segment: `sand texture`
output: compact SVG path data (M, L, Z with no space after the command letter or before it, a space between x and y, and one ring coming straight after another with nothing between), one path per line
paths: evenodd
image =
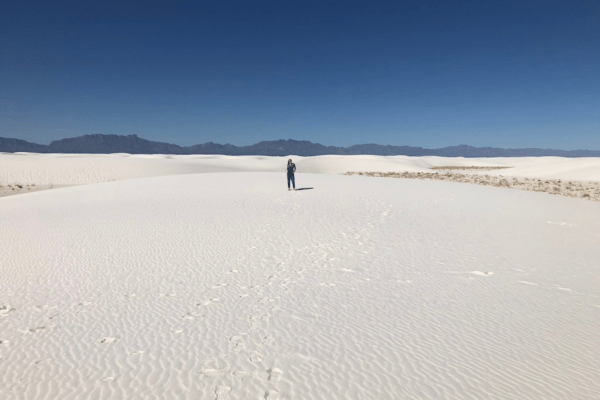
M531 157L527 158L466 158L386 156L328 156L310 157L288 156L284 157L197 155L190 156L170 155L137 155L121 154L99 155L72 154L0 153L0 185L69 185L116 181L120 180L169 175L222 172L285 172L285 165L288 158L293 158L299 173L344 174L351 172L411 172L431 173L433 168L458 168L469 173L508 177L600 182L600 158Z
M311 190L287 191L284 169L287 158L271 157L84 155L22 154L0 154L0 195L20 194L0 200L0 399L309 399L599 399L600 391L600 204L579 199L596 200L600 171L599 159L481 159L353 156L295 157L297 188ZM391 176L417 179L375 179L370 176ZM536 190L576 197L549 196ZM344 176L354 170L368 176Z
M600 204L563 197L449 182L303 173L297 176L297 186L315 189L287 192L284 173L236 172L166 176L78 186L0 198L0 399L14 399L313 399L600 399Z

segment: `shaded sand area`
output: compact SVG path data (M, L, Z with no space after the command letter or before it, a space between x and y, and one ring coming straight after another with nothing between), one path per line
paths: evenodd
M524 191L433 181L303 173L297 176L297 185L315 189L288 193L281 172L232 172L153 177L71 187L0 199L0 399L217 399L317 400L428 399L600 399L600 204Z

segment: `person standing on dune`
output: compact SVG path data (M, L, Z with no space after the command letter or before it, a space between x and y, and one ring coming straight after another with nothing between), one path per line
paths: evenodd
M296 170L296 165L292 162L292 158L288 160L287 169L287 176L288 192L290 189L290 181L292 182L294 190L296 190L295 185L295 179L294 174Z

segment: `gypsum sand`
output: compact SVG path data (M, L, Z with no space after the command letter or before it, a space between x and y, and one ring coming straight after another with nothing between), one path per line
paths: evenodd
M514 192L415 180L358 179L340 175L305 174L301 180L318 189L290 194L272 172L176 175L81 186L1 200L0 279L0 399L171 399L363 400L382 399L600 399L599 292L597 268L600 216L594 203L562 201L548 196L521 196Z
M456 173L449 172L443 173L436 172L432 173L422 172L348 172L344 175L359 175L373 177L385 177L411 179L432 180L448 181L506 188L512 188L530 191L547 193L557 195L595 201L600 201L600 182L564 181L560 179L546 179L509 177L485 175ZM504 169L509 167L435 167L431 169L442 170L487 170Z

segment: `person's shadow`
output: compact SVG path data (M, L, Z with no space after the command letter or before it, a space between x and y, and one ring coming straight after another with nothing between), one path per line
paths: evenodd
M307 190L311 190L315 188L312 187L304 187L306 188L301 188L295 189L296 191Z

